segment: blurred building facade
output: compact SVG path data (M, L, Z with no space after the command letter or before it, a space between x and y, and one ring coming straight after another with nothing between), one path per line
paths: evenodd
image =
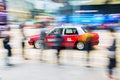
M73 5L97 5L110 4L120 4L120 0L69 0L69 3ZM77 3L76 4L76 2L77 2Z
M111 16L111 14L117 14L117 16L120 15L120 0L68 0L68 3L67 1L65 6L60 8L59 10L59 14L63 16L65 16L63 20L69 22L73 21L75 22L77 21L79 23L88 23L86 24L92 23L90 22L94 20L95 23L98 23L101 24L105 22L103 21L109 17L109 21L114 22L114 16ZM67 0L58 1L60 0L52 0L59 3L65 2ZM96 16L97 14L97 18ZM119 19L120 20L119 18L116 19ZM99 22L96 22L97 21Z
M8 15L8 20L13 21L23 21L31 18L31 16L30 9L31 11L34 7L34 4L29 2L25 0L13 0L15 1L11 0L6 0L7 6L7 10L9 14L8 13L9 17Z
M101 5L107 2L109 4L120 4L120 0L51 0L58 3L69 3L73 5Z
M105 14L106 12L106 14L113 13L120 13L120 8L118 7L120 7L119 3L120 5L120 0L68 0L67 5L68 6L64 5L66 6L60 8L60 13L65 14L65 15L74 13L76 10L83 10L81 11L86 10L98 10L97 13L100 14L98 13L103 14L101 13ZM59 2L64 2L67 0L58 1L60 0L53 0L53 1L61 3ZM65 12L66 11L68 12Z

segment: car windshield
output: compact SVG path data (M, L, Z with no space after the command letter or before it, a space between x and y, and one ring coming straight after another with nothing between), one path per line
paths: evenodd
M81 27L84 32L88 32L87 31L85 27Z

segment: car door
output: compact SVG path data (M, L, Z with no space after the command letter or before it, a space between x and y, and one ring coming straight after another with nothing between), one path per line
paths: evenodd
M63 32L63 28L56 28L50 32L46 37L46 45L49 46L55 46L55 43L56 35L59 31L62 36Z
M78 37L78 33L77 28L65 28L64 32L63 33L63 38L64 40L63 45L66 47L74 47L74 46L76 42Z

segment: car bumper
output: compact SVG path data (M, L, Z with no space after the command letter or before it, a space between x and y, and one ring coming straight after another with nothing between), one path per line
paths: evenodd
M29 45L33 45L33 41L28 41Z
M94 41L93 44L94 45L98 45L99 43L99 39L98 41Z

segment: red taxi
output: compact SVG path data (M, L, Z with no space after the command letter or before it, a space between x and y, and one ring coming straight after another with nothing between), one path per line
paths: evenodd
M82 27L83 26L62 26L58 27L54 27L53 30L49 31L46 36L45 38L46 44L46 46L51 47L53 47L55 44L55 36L58 31L61 31L61 34L63 38L62 47L70 47L75 48L79 50L83 50L85 47L85 45L87 37L92 36L92 42L93 46L96 45L98 45L99 41L99 35L96 33L89 33L85 31ZM29 41L28 40L29 45L32 45L36 48L41 48L40 41L40 35L38 34L36 35L30 36Z

